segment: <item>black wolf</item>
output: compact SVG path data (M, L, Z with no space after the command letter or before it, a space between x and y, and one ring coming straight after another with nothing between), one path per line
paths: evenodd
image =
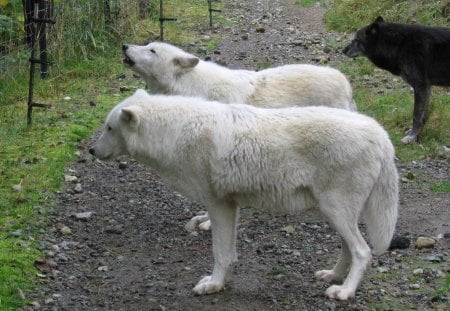
M410 25L385 22L382 17L378 17L373 23L357 31L354 40L343 50L344 54L350 57L365 56L377 66L403 78L414 90L414 102L413 127L402 140L403 143L415 142L428 116L428 109L431 86L450 86L450 28L440 27L431 27L420 25Z

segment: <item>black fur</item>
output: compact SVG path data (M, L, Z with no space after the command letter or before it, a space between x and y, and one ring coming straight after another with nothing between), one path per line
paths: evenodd
M431 86L450 86L450 28L438 27L431 27L420 25L410 25L385 22L382 17L378 17L373 23L357 31L354 40L342 51L349 57L365 56L377 66L403 78L414 90L414 103L413 126L410 132L402 141L406 143L415 141L428 116L428 109Z

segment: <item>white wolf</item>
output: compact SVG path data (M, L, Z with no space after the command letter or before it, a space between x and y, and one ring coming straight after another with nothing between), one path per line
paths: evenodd
M394 159L394 149L384 129L372 118L344 110L324 107L300 107L276 109L263 109L240 104L223 104L192 97L149 95L144 90L140 90L119 104L108 115L103 132L90 153L102 160L110 160L124 153L153 168L168 185L188 198L207 206L212 224L214 267L211 275L202 278L193 290L199 294L210 294L222 290L232 265L237 259L236 242L239 206L252 206L274 211L296 213L306 209L315 209L321 212L331 225L341 236L342 246L340 256L333 270L323 270L316 272L317 279L330 282L345 279L342 285L332 285L325 291L328 297L343 300L353 296L371 259L371 252L358 228L358 220L363 214L374 250L379 253L387 249L393 234L398 212L398 177Z
M131 45L123 45L124 59L123 63L141 76L146 82L150 90L157 93L200 97L225 103L237 103L248 104L260 107L275 108L295 106L326 106L356 111L356 106L353 100L352 89L350 84L344 75L339 71L330 67L302 64L288 65L262 70L257 72L248 70L234 70L209 62L203 61L177 47L166 43L152 42L145 46ZM193 228L199 222L203 222L199 227L206 230L210 228L210 223L207 215L194 217L186 226Z
M215 100L225 103L239 103L248 104L260 107L275 108L295 106L327 106L351 110L356 110L352 95L352 88L345 76L339 71L330 67L301 64L288 65L257 71L230 69L211 62L204 61L193 55L188 53L177 47L166 43L158 42L153 42L143 46L123 44L124 65L136 72L145 80L150 90L159 93L199 97L211 100Z

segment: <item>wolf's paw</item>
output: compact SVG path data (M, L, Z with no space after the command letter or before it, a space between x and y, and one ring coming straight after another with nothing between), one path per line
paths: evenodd
M195 216L187 223L186 222L185 228L188 232L192 232L196 230L196 229L198 225L200 229L205 230L209 230L211 226L210 223L209 216L207 212L203 212L203 214ZM204 223L209 223L209 228L205 229L201 228Z
M211 222L208 218L208 220L203 222L198 225L199 229L206 231L212 230L211 229Z
M401 139L401 142L405 144L407 144L414 143L417 139L417 135L409 134L406 135L406 136Z
M325 294L328 298L340 300L346 300L350 298L354 297L355 292L351 290L344 286L332 285L334 286L330 286L326 291Z
M342 278L341 276L336 274L333 270L321 270L314 273L317 280L327 282L338 281L342 280Z
M211 281L211 276L206 276L198 282L198 284L193 288L194 292L200 295L208 294L212 294L218 292L224 288L224 284L223 282Z

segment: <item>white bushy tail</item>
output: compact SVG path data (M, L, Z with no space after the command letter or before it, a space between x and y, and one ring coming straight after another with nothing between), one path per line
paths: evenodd
M395 229L398 213L398 173L394 161L388 155L382 164L381 171L378 180L374 186L366 204L364 216L367 227L367 231L371 242L373 246L375 254L380 254L387 250L390 245Z

